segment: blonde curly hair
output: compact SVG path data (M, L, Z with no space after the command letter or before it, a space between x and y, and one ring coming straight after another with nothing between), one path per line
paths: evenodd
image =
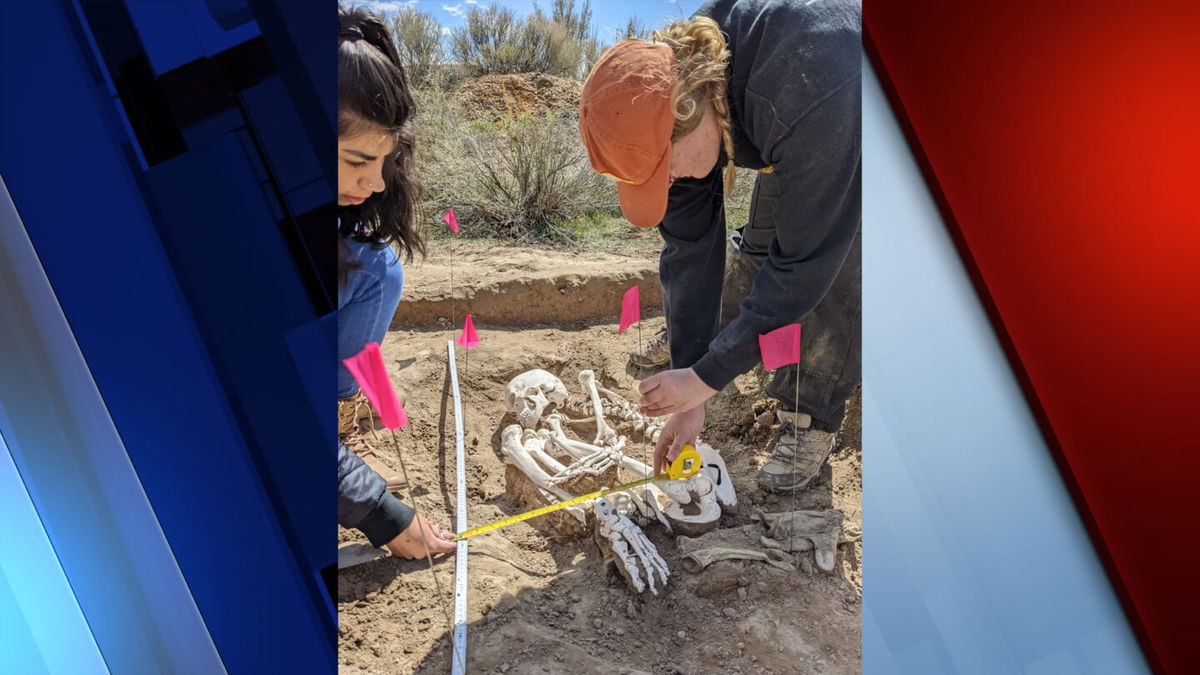
M727 84L726 71L730 55L726 40L718 24L709 17L697 16L683 21L675 22L653 32L653 41L669 46L675 57L678 76L672 98L672 108L675 119L672 135L672 142L692 131L701 123L706 103L711 103L716 114L727 162L724 180L726 193L733 190L734 177L732 129L726 91Z

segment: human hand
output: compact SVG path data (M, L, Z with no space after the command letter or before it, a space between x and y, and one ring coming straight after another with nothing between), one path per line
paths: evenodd
M407 559L418 559L426 556L426 544L430 554L451 553L456 552L456 544L450 541L454 536L454 533L442 531L435 522L429 521L419 514L415 514L408 527L384 546L395 556Z
M695 444L697 438L704 425L705 413L703 404L692 409L674 414L667 422L661 431L655 448L654 459L654 471L656 475L665 472L671 460L677 456L685 444Z
M651 417L677 413L698 407L717 392L702 381L692 368L685 368L665 371L640 381L639 388L642 397L641 414Z

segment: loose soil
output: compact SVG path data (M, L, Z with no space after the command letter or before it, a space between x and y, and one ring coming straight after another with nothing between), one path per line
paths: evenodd
M473 241L441 241L435 254L406 270L404 301L392 324L393 329L446 327L454 316L459 323L463 314L472 313L475 323L508 327L552 324L618 315L622 295L630 286L639 285L642 306L649 308L662 307L657 260L609 253L556 251ZM449 245L454 247L453 262L449 254Z
M524 115L542 116L548 113L577 116L582 83L578 81L541 73L489 75L465 81L458 89L457 97L462 103L470 118L494 122L504 118L518 118Z
M657 594L634 595L619 578L606 574L593 539L555 536L535 519L470 539L468 672L490 673L591 672L608 673L860 673L861 552L858 544L842 544L835 575L784 571L758 562L721 561L694 575L685 571L672 535L656 524L644 529L672 570L668 585ZM458 347L457 360L464 419L469 527L484 524L526 510L505 496L505 467L499 448L499 430L514 421L503 406L503 389L511 377L535 367L558 374L576 401L582 397L577 372L591 368L605 385L635 402L637 380L648 375L627 365L627 353L639 345L636 328L618 336L614 318L557 322L551 314L522 328L477 322L482 343L468 354ZM342 672L449 672L451 653L446 611L453 613L454 556L434 560L443 595L439 597L426 562L383 558L342 571L338 577L339 656ZM757 370L742 376L710 401L704 439L722 452L738 493L738 508L722 516L721 528L746 525L757 508L768 512L836 507L853 523L861 524L861 456L858 394L850 403L839 450L815 487L794 497L766 497L755 488L755 471L766 459L774 428L755 419L775 405L762 394L766 376ZM382 348L394 384L407 393L410 425L398 433L418 509L444 526L453 526L455 457L453 405L447 371L447 341L456 336L453 330L424 329L390 331ZM640 339L647 342L664 322L659 315L645 319ZM381 435L378 445L386 463L399 467L389 438ZM646 461L653 448L633 439L626 451ZM366 541L357 531L339 530L339 543ZM538 249L540 257L559 254Z

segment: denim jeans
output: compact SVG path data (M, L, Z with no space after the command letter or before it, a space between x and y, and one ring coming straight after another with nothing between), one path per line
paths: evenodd
M358 386L341 361L358 353L370 342L381 342L395 314L401 295L403 283L403 271L398 257L389 245L375 251L370 244L346 240L350 255L355 257L360 267L350 272L345 283L338 289L338 397L343 398L358 392Z

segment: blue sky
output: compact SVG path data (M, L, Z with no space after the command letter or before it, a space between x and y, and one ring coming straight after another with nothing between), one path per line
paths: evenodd
M593 21L602 44L612 42L615 30L622 30L630 16L635 16L648 28L655 28L676 19L688 17L702 4L702 0L592 0ZM465 25L465 17L472 7L490 4L488 0L360 0L359 4L381 13L393 12L405 6L412 6L435 17L445 30ZM530 14L535 6L535 0L500 0L497 4L513 9L520 15ZM553 0L541 0L536 4L548 12ZM582 0L576 0L577 7L582 4Z

